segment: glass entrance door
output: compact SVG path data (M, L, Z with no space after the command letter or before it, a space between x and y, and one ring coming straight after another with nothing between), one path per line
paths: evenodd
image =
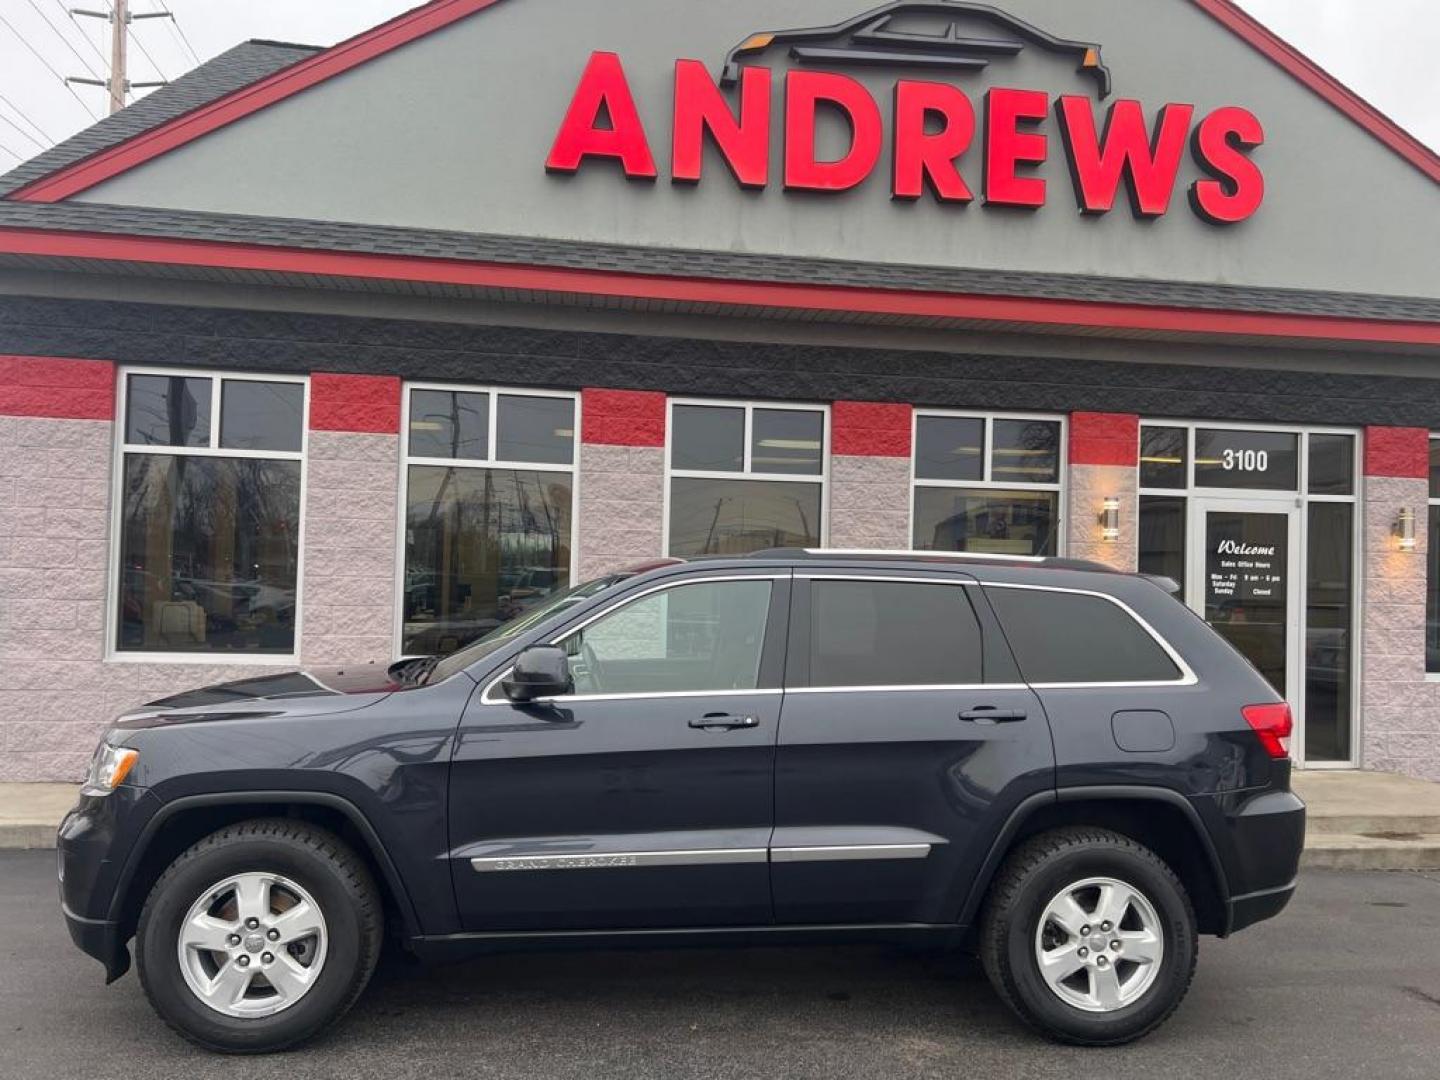
M1304 587L1295 575L1299 565L1299 512L1291 505L1271 501L1197 498L1191 518L1190 562L1187 595L1191 606L1251 662L1275 689L1294 705L1300 697L1301 650L1299 646L1300 602Z

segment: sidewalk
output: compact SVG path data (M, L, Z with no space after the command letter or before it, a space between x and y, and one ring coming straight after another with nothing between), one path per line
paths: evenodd
M1388 774L1353 771L1297 771L1293 787L1309 806L1306 850L1303 862L1306 867L1341 869L1440 869L1440 785ZM77 797L75 785L0 783L0 849L53 848L56 826Z

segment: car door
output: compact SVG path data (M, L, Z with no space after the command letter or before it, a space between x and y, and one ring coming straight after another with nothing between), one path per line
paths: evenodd
M469 930L561 930L648 927L765 925L772 922L766 851L773 822L773 774L788 607L789 573L694 574L636 586L600 612L583 618L551 639L569 653L575 693L523 705L506 700L496 679L473 699L462 720L452 766L449 813L452 875L462 923Z
M953 923L1002 823L1023 799L1054 787L1054 759L1047 722L1036 695L1022 683L989 608L970 579L952 574L862 574L818 571L796 571L786 692L777 753L775 834L772 840L772 887L778 923Z

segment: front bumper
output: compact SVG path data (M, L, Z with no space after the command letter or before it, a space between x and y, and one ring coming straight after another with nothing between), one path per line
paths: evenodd
M81 795L77 804L62 821L57 832L58 885L61 907L72 940L83 951L103 963L108 981L115 981L129 969L130 960L114 899L120 874L133 839L133 823L139 815L132 813L147 797L146 789L121 786L106 796Z

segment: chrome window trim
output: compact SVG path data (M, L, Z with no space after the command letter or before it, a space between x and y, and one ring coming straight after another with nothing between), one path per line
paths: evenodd
M1024 690L1029 688L1025 683L984 683L980 684L921 684L802 687L786 688L785 694L813 694L867 692L919 692L926 691L947 692L970 691Z
M782 581L791 578L789 571L782 573L754 573L688 577L679 580L662 582L619 600L545 643L555 645L609 614L655 593L689 585L734 581ZM667 691L585 695L569 695L533 699L533 703L551 703L594 700L635 700L639 699L750 694L781 694L781 688L758 688L749 690L725 689L690 691ZM486 684L480 698L481 705L510 705L515 704L502 695L494 697L492 693L513 668L508 666Z
M828 861L892 860L911 860L927 858L933 846L929 843L900 843L896 844L872 844L772 847L770 851L770 862L775 863L794 863Z
M1182 674L1179 679L1161 680L1067 682L1032 682L1027 685L1032 689L1061 689L1178 686L1196 685L1200 680L1178 651L1149 623L1140 614L1119 598L1099 591L1068 587L987 581L975 583L976 587L1064 593L1096 597L1116 605L1143 629L1163 650Z

